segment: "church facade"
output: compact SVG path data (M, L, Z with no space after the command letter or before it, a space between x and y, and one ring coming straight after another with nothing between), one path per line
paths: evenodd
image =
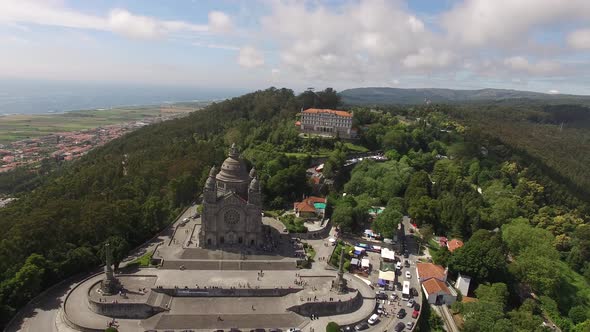
M199 234L199 247L218 247L234 245L256 247L264 244L264 228L262 222L261 196L259 183L254 169L248 172L236 146L233 144L230 149L229 155L222 165L218 173L214 165L211 169L203 191L203 207L201 228Z

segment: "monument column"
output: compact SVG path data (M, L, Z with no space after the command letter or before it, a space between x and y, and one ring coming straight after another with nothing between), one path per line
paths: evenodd
M340 294L346 293L348 291L347 284L347 280L343 278L344 272L344 260L345 248L346 247L342 246L340 255L339 266L338 276L336 281L335 284L336 291Z
M110 244L107 242L105 245L105 265L104 269L105 273L105 279L102 280L101 287L102 293L105 295L113 294L117 292L119 287L118 281L115 277L112 267L112 254Z

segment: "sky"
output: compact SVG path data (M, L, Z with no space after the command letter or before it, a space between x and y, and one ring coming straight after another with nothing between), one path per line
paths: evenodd
M291 88L300 91L308 87L341 89L368 86L458 88L462 89L505 88L553 93L590 94L590 0L328 0L322 1L214 0L0 0L0 79L60 80L82 82L107 82L255 90L271 86Z

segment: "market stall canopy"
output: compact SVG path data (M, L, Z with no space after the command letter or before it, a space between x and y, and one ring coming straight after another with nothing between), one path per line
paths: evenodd
M379 274L379 279L381 279L389 281L395 281L395 273L394 271L390 271L384 272L385 271L380 271Z

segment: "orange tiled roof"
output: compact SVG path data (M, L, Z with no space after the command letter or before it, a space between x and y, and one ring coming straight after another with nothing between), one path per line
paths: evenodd
M309 196L311 197L306 197L303 201L294 203L294 208L300 211L301 212L315 212L314 202L315 203L326 203L326 198L317 197L313 196Z
M313 205L309 205L306 201L302 202L298 202L294 203L294 208L300 212L315 212L315 208Z
M300 121L296 121L295 124L296 126L300 126L301 124L301 122Z
M445 278L445 270L442 266L430 263L418 263L416 264L418 273L420 279L426 279L435 278L440 280L444 280Z
M324 109L319 109L311 108L304 111L302 112L305 113L329 113L344 117L352 117L352 114L348 112L340 110Z
M445 283L435 278L431 278L424 282L423 281L423 286L426 291L429 295L434 294L439 292L443 292L449 294L451 294L448 288Z
M464 244L461 240L457 239L452 239L447 243L447 247L450 252L452 252L457 249L463 246Z

